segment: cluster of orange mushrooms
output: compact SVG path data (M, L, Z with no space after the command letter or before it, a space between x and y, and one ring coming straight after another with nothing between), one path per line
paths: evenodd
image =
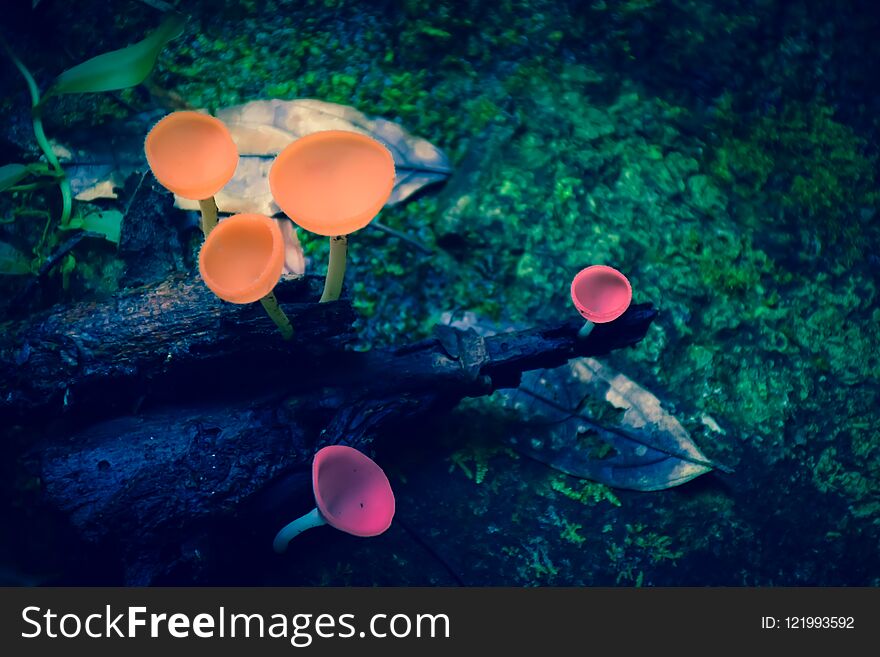
M235 214L218 223L218 209L214 196L232 179L240 157L228 128L219 119L195 111L174 112L157 123L147 136L145 146L147 160L157 180L176 195L199 202L204 240L199 256L199 271L205 283L221 300L244 305L259 300L286 340L293 336L293 327L278 304L273 291L283 272L285 247L278 220L256 213ZM394 186L395 170L392 155L382 144L368 136L353 132L333 130L314 133L291 142L276 158L269 172L269 185L275 201L288 218L305 230L330 237L330 258L321 303L339 299L344 277L348 235L368 225L386 203ZM285 552L290 540L309 528L327 524L357 536L375 536L387 530L394 514L395 500L386 476L373 461L353 448L336 445L319 450L313 462L313 486L317 508L280 529L272 544L277 553ZM587 322L578 334L584 339L596 324L612 322L623 314L630 305L633 290L625 276L611 267L595 265L578 272L571 284L572 302Z
M286 340L293 336L293 327L277 303L273 290L283 273L284 247L281 229L275 219L256 213L235 214L218 222L218 210L214 197L231 179L238 164L239 154L227 126L217 118L199 112L181 111L170 114L157 123L146 137L145 152L151 171L162 185L181 197L199 202L204 240L199 256L199 271L205 283L221 300L244 305L259 300ZM332 130L314 133L293 141L278 155L269 172L269 185L276 203L292 222L304 229L330 238L330 258L321 303L339 299L344 277L348 235L368 225L385 204L393 189L395 174L393 156L380 142L360 133Z

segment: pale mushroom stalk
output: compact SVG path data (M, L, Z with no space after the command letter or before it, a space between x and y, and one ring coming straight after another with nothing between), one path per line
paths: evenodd
M595 323L589 320L587 320L584 325L579 331L577 335L578 339L586 339L590 334L595 326Z
M340 445L332 445L323 448L316 453L312 462L312 483L315 505L313 510L283 527L273 539L273 548L276 553L285 553L290 541L305 530L325 524L352 535L363 537L377 536L389 528L395 511L394 495L387 477L380 467L366 455L351 447Z
M330 252L324 290L319 302L322 303L338 300L340 296L346 267L347 251L347 234L330 238Z
M288 524L281 529L273 540L273 548L275 552L279 554L284 553L287 549L289 542L295 538L301 533L309 529L327 524L325 519L316 507L306 514Z
M289 319L280 307L273 291L260 299L261 304L268 315L273 321L279 329L282 335L283 339L288 340L292 338L294 330L292 325Z
M348 236L365 227L375 218L390 196L395 182L394 160L389 150L379 141L360 133L341 130L328 130L309 134L291 143L281 151L273 163L269 173L269 184L274 200L282 211L299 227L330 239L330 250L326 280L320 303L334 301L339 298L345 273Z
M198 201L201 215L201 228L205 238L218 223L218 207L213 196Z

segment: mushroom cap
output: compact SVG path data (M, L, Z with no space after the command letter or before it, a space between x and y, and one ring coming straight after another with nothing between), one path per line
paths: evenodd
M229 131L222 121L206 114L190 111L180 111L171 113L159 121L148 134L145 143L145 152L150 167L158 181L165 187L179 196L193 200L208 199L221 190L233 176L239 160L237 149Z
M393 189L395 176L394 160L387 148L375 139L359 133L339 130L329 130L310 134L291 143L276 158L269 172L269 184L274 199L283 212L304 229L325 236L347 235L364 227L376 216L388 199Z
M272 290L280 278L284 263L284 245L281 231L275 220L260 214L237 214L224 219L209 233L202 246L199 256L199 271L206 285L220 298L231 303L244 304L259 300Z
M317 507L328 524L340 530L356 536L369 537L381 534L390 527L395 510L395 499L389 482L383 470L371 459L356 449L341 444L321 448L315 455L312 468L312 481Z
M586 320L596 323L605 323L613 321L622 315L630 305L632 298L632 288L626 277L614 268L603 265L593 265L582 270L575 276L571 284L571 297L576 308Z

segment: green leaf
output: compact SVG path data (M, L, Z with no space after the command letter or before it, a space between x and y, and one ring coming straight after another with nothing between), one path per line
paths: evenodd
M122 89L134 86L142 82L151 71L160 52L167 42L183 33L184 21L182 16L174 14L166 18L160 26L142 41L122 49L99 55L60 74L46 93L44 99L52 95L72 93L101 92Z
M0 275L22 275L31 273L31 259L23 253L8 243L0 242Z
M0 191L3 191L14 185L24 178L29 172L28 167L22 164L10 164L0 167Z
M101 212L95 212L82 217L75 218L70 222L69 229L81 229L100 234L107 240L116 244L120 242L121 226L123 215L119 210L108 210Z

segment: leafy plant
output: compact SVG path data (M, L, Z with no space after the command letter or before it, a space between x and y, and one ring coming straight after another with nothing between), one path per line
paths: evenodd
M141 83L151 71L160 52L167 42L182 33L184 22L180 15L169 15L157 29L140 42L124 48L99 55L61 73L43 95L23 60L19 59L6 42L1 41L5 51L26 82L30 96L34 137L44 156L47 164L37 163L28 164L14 163L0 167L0 191L34 191L49 182L57 184L61 193L62 207L58 227L62 230L81 228L101 234L110 241L118 242L122 215L118 212L105 212L73 218L73 206L70 182L53 150L45 133L42 120L47 100L58 95L74 93L96 93L127 88ZM39 242L33 249L37 260L42 259L42 250L53 217L47 212L46 224ZM73 261L68 259L65 264L69 275ZM9 273L8 267L0 268L0 273Z
M16 184L28 175L28 167L22 164L10 164L0 167L0 191L3 191Z

